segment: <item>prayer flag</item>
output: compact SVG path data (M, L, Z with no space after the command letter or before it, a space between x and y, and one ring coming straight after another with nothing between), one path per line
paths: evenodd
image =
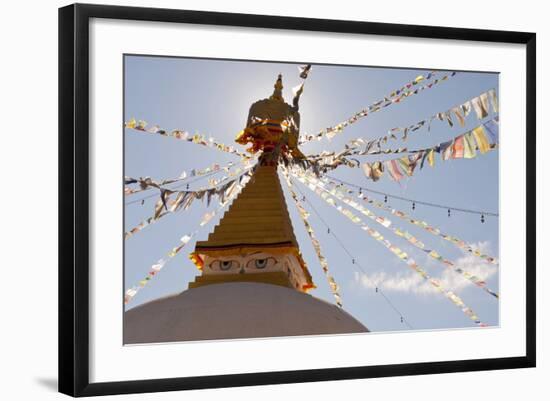
M432 167L434 166L434 153L435 153L434 149L430 149L428 152L428 162L431 168Z
M134 129L136 127L137 123L135 119L136 118L132 118L131 120L125 123L125 128Z
M391 178L395 181L398 181L403 178L403 176L399 170L397 163L395 160L389 160L384 162L384 164L389 173Z
M464 117L466 117L470 114L471 110L471 102L469 101L467 101L460 106L464 114Z
M483 126L479 126L472 131L474 136L477 143L477 146L481 153L483 154L489 151L490 150L490 146L489 142L488 142L484 131Z
M481 105L482 105L484 109L488 114L489 108L489 103L488 92L484 92L486 93L482 93L479 98L480 98Z
M440 148L442 160L448 160L451 156L452 152L452 148L453 140L451 140L440 144Z
M406 156L399 159L398 160L398 164L401 169L406 175L411 176L412 174L412 169L411 171L409 160L407 156Z
M498 103L498 100L495 89L491 89L488 93L490 98L493 110L496 114L499 110Z
M453 113L457 119L457 120L462 128L465 124L465 120L464 116L460 107L454 107L452 110Z
M491 139L493 144L494 144L498 143L499 137L499 130L498 119L495 118L495 119L487 121L484 125L484 127L489 135Z
M463 157L468 159L477 157L476 156L476 148L473 136L474 135L470 132L467 133L463 135L464 148L463 153Z
M463 158L464 156L464 137L462 136L458 136L460 137L455 138L452 148L452 158L456 159L459 158Z
M482 119L488 116L488 112L481 97L482 95L479 96L472 99L472 104L476 113L478 119Z

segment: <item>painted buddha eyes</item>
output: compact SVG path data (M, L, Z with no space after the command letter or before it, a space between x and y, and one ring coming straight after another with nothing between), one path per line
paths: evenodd
M228 271L229 270L233 268L237 268L240 266L239 265L238 261L232 260L215 260L210 264L210 268L214 270Z
M209 269L216 271L223 271L236 270L241 267L241 263L237 260L213 260L209 265ZM246 264L246 268L251 269L263 269L270 268L276 265L277 262L275 258L271 257L266 257L262 258L258 258L250 259Z
M269 268L273 267L276 263L276 262L275 258L271 257L266 257L268 258L260 258L252 259L247 262L247 268L251 268L262 269Z
M256 258L255 263L256 268L261 269L265 268L267 265L267 259L257 259Z

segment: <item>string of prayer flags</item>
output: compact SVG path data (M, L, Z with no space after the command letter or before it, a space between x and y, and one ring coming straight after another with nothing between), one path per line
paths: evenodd
M302 205L292 186L288 173L285 168L283 171L286 180L287 186L299 212L299 213L315 251L332 293L338 306L341 307L343 306L341 297L339 293L339 287L334 278L330 273L327 260L323 255L321 249L320 244L314 233L313 229L308 220L309 214Z
M187 173L187 171L183 171L178 178L159 181L155 181L149 177L138 177L140 178L125 177L125 185L138 184L138 188L133 188L125 187L124 194L129 195L147 190L152 188L156 188L160 190L163 186L186 180L190 178L203 176L205 175L223 171L229 172L232 167L238 165L230 161L226 166L221 166L217 163L203 169L194 169ZM242 163L247 164L243 159Z
M464 314L473 321L480 327L487 327L487 324L483 323L472 309L468 307L458 295L452 291L446 289L442 286L440 281L429 276L429 274L424 270L412 259L408 258L409 259L404 259L409 267L416 272L423 278L427 281L435 288L452 302L455 306L459 307Z
M440 281L432 277L402 250L383 237L379 232L370 228L367 224L363 223L360 217L356 216L349 210L343 208L335 202L334 198L327 196L320 196L324 201L338 210L342 214L355 224L359 225L366 232L373 238L384 245L390 251L401 260L406 263L408 267L412 269L448 299L456 306L460 308L463 313L477 325L481 327L486 327L487 325L483 323L474 311L466 305L460 297L452 291L443 287Z
M464 128L466 119L470 113L473 105L476 115L479 120L486 118L489 113L489 104L490 102L494 113L498 113L498 100L495 89L491 89L472 98L461 104L444 111L436 113L429 117L419 121L406 127L395 127L389 130L385 135L373 140L369 141L380 146L381 142L385 143L389 139L398 139L397 134L402 132L401 140L406 141L410 133L418 131L424 127L428 127L428 131L430 131L432 121L436 119L447 122L450 127L454 126L455 121Z
M350 141L345 145L345 149L338 153L334 152L324 151L319 154L311 154L307 156L310 160L317 160L321 158L325 158L331 156L335 159L342 158L342 156L359 155L366 155L370 156L375 155L382 155L402 153L408 152L408 148L404 147L399 148L395 149L382 149L379 147L375 149L372 143L367 145L364 150L360 151L356 149L366 142L361 138L357 138ZM331 164L326 162L323 164Z
M428 224L427 222L415 219L403 212L386 206L381 202L373 200L362 194L361 198L366 201L375 205L376 207L384 209L396 216L424 229L432 234L440 237L447 241L449 241L460 249L476 256L491 264L497 265L499 264L498 259L483 253L479 250L469 245L464 241L456 237L441 232L441 230Z
M329 140L337 134L343 131L348 126L355 123L360 119L394 104L399 103L408 97L415 95L440 83L446 81L449 77L453 77L458 73L452 72L447 74L440 78L437 78L432 81L419 86L420 83L431 79L441 72L431 72L425 76L419 75L413 80L405 84L399 89L393 91L382 99L375 102L366 108L356 113L351 117L344 121L332 127L327 128L314 135L305 134L300 139L300 143L304 143L312 140L316 138L320 139L325 135Z
M326 194L333 196L343 203L353 208L377 223L390 230L396 235L405 239L411 244L425 253L430 257L439 262L447 268L451 269L464 277L475 285L494 297L499 299L499 295L488 287L486 282L473 274L457 266L451 261L440 255L437 251L426 248L425 244L406 231L394 226L391 220L377 215L367 208L357 202L346 195L346 193L352 192L342 184L327 189L324 182L308 174L293 173L293 176L305 184L309 184L313 185L313 189L316 194L322 196ZM341 191L337 188L344 188L346 192Z
M381 154L404 153L416 153L433 149L445 156L444 160L451 158L460 158L453 155L444 153L445 151L449 152L452 150L448 149L448 146L453 145L453 140L444 142L432 148L417 150L408 150L407 148L387 149L381 149L377 140L369 142L363 151L357 151L349 152L349 154L358 155L376 155ZM494 118L481 124L480 126L486 129L491 128L490 134L493 144L498 143L498 116L495 116ZM353 143L365 142L360 137L352 141L350 141L347 146L349 147L353 147ZM471 146L474 156L475 158L475 152L476 146ZM461 141L462 135L453 139ZM476 145L475 138L473 138L474 140L471 144ZM376 149L372 148L375 144L379 147Z
M192 232L185 235L180 239L179 243L168 252L166 257L160 259L152 265L147 275L134 286L126 290L124 296L124 303L128 304L134 296L152 280L163 268L169 261L179 254L180 251L184 248L206 223L203 222L209 221L214 217L231 201L236 197L248 182L251 176L250 172L242 176L248 177L236 184L235 189L231 194L229 198L216 209L210 212L207 212L200 222L200 227Z
M229 146L217 141L211 136L207 138L205 135L199 134L197 133L193 135L186 131L182 130L173 130L169 132L156 125L149 127L145 121L133 118L125 123L125 128L131 129L142 132L164 136L171 137L215 149L236 155L245 158L250 158L251 156L238 151L234 146Z
M430 148L408 151L409 155L394 159L387 160L382 162L372 162L362 164L362 169L366 177L374 181L378 181L386 171L390 178L395 181L399 181L404 178L412 176L417 166L420 165L421 170L427 160L431 168L435 165L434 153L439 153L443 162L452 159L467 159L476 158L478 149L481 154L485 154L491 150L497 149L498 145L498 123L499 121L498 116L477 127L450 140L441 143Z
M200 225L201 227L207 224L214 216L215 215L214 212L209 212L204 215L200 223Z
M177 246L173 247L171 251L167 255L167 257L159 259L158 261L151 266L149 271L143 279L138 282L138 285L132 287L126 290L124 297L124 303L128 304L139 291L143 288L161 271L168 261L176 256L185 246L198 232L198 230L196 230L191 233L184 235L180 240Z
M164 213L162 215L156 218L152 216L141 222L136 226L130 230L126 232L125 233L124 238L125 240L137 233L141 231L146 227L156 220L157 220L162 217L164 217Z
M127 232L125 234L124 238L127 239L168 214L182 210L186 210L190 207L194 200L201 200L206 199L208 208L210 205L211 199L216 196L219 200L219 204L224 204L228 198L232 197L234 191L238 189L239 185L242 185L250 179L252 168L250 168L237 178L233 179L226 178L225 182L222 186L199 189L195 191L173 191L162 189L159 200L156 202L153 216L149 217ZM171 200L173 194L177 195Z
M398 134L401 133L401 140L406 141L411 133L419 131L422 127L428 127L428 132L430 132L432 121L436 119L447 122L451 128L454 126L454 118L462 128L465 126L466 117L469 115L472 109L472 104L480 104L478 117L480 119L487 117L488 113L484 113L483 110L488 111L488 103L490 103L494 112L498 113L498 101L495 89L491 89L457 106L455 106L443 112L439 112L425 119L419 121L406 127L396 127L389 129L385 135L369 140L358 138L352 140L346 145L356 149L364 145L364 150L353 152L353 154L360 155L372 155L398 153L408 152L407 148L399 148L394 150L388 149L382 149L381 145L391 139L398 139Z
M355 159L349 159L348 156L353 154L353 149L347 148L338 153L332 152L324 151L317 155L311 155L307 156L307 159L301 160L287 160L283 157L283 164L287 165L291 164L300 168L313 170L317 174L321 171L325 172L336 168L341 165L346 165L353 168L360 166L360 162Z
M408 215L406 213L391 207L382 202L367 196L360 191L357 196L360 199L372 205L377 208L390 213L411 224L413 224L425 230L431 234L450 242L455 246L463 251L474 255L482 259L489 264L498 265L499 263L497 259L482 252L478 249L474 248L466 243L465 241L454 236L443 233L440 229L435 227L424 221L415 219ZM337 187L343 187L343 184L335 182L324 176L321 180L326 184ZM351 194L355 192L347 188L347 193Z
M498 127L499 117L495 115L493 119L485 122L477 128L453 139L428 148L417 150L410 150L406 148L390 149L373 148L373 142L369 143L362 151L356 150L357 146L365 142L361 137L351 141L346 145L344 150L338 153L334 152L324 151L319 154L306 156L308 165L300 166L304 169L313 169L316 173L320 171L325 172L336 168L343 164L352 168L361 166L367 178L377 182L386 171L392 180L399 181L406 177L410 177L419 163L422 170L426 161L432 168L435 164L434 153L440 153L443 161L461 158L471 159L477 156L477 149L483 154L498 147ZM349 157L355 155L367 155L396 154L398 153L409 153L409 155L393 160L361 163L356 159Z

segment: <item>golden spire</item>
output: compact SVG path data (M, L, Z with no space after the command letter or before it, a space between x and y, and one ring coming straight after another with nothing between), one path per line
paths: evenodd
M250 109L246 127L235 140L241 144L251 143L250 152L262 151L258 166L250 181L234 201L206 241L197 241L195 250L190 256L202 273L194 282L190 284L190 288L203 285L231 281L257 281L291 287L304 292L314 287L311 276L302 257L294 233L277 170L280 152L287 152L298 158L301 154L297 147L297 141L299 129L299 114L296 107L285 103L282 94L282 76L278 74L272 97L255 102Z

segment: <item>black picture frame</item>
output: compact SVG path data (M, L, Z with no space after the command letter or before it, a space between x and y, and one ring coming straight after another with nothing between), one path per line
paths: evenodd
M535 177L536 153L536 33L424 26L243 14L99 5L73 4L59 9L59 305L59 391L72 396L87 396L227 387L412 375L534 367L536 363L536 181ZM89 222L89 144L89 100L88 62L89 58L89 22L91 18L149 21L295 30L476 41L522 44L526 46L526 136L527 154L526 179L527 190L526 239L526 354L520 357L515 357L406 364L238 374L95 383L89 382Z

